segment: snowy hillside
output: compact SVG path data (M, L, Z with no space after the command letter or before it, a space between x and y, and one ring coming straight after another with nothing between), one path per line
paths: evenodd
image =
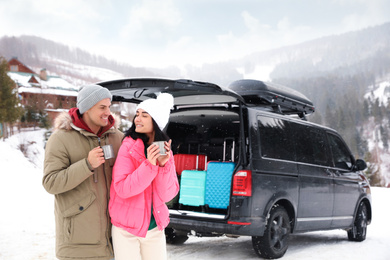
M381 174L383 181L382 185L388 187L390 186L390 151L383 141L387 141L387 137L382 138L383 132L383 126L388 126L390 118L384 116L380 125L375 118L371 117L365 127L365 137L368 142L368 148L371 153L374 157L375 165L373 172L377 171ZM371 105L372 108L375 103L379 104L379 107L388 107L389 103L390 95L390 81L382 81L375 85L368 86L368 93L365 94L364 97ZM382 131L380 130L382 125Z
M389 103L390 95L390 81L383 81L376 85L367 86L369 91L364 97L364 98L369 100L373 102L378 99L380 104L382 104L386 107Z
M55 260L55 240L53 195L48 194L44 189L41 183L44 151L43 146L43 138L44 130L22 132L4 141L0 139L0 159L1 171L0 194L2 209L0 217L0 259L9 260ZM373 222L368 228L367 240L360 242L348 242L346 232L342 230L314 232L292 235L290 246L283 260L312 260L313 256L317 260L364 260L368 259L387 260L390 254L390 227L388 223L390 209L387 205L390 198L390 189L382 188L373 188ZM249 237L231 238L226 237L212 238L203 238L191 237L186 243L180 246L168 245L168 256L170 260L191 260L195 259L234 260L241 259L254 260L259 259L254 252ZM21 146L30 159L26 158L20 150Z
M125 76L118 72L108 69L98 67L68 62L68 61L56 58L46 56L41 59L48 64L51 64L51 68L52 69L48 70L49 74L53 74L61 77L76 86L81 86L87 84L95 83L97 82L122 78ZM38 71L42 68L33 67L34 71Z

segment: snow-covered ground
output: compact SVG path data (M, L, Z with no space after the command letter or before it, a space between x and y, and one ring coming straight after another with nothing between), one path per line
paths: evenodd
M0 222L0 260L49 260L56 259L54 248L55 244L53 201L54 197L46 192L41 185L43 156L43 130L24 132L4 141L0 139L0 165L1 169L0 196L1 205ZM389 223L390 211L389 203L390 195L390 189L382 188L373 188L373 222L368 228L367 239L361 243L348 241L346 232L341 230L305 233L292 236L290 247L282 260L289 260L296 259L303 260L327 260L331 259L356 260L370 259L381 260L390 260L390 227ZM245 259L250 260L259 259L254 252L249 237L231 238L224 237L212 238L203 238L191 237L185 244L178 246L168 245L168 256L170 260L217 259ZM18 148L21 144L29 144L27 152L32 159L28 160Z

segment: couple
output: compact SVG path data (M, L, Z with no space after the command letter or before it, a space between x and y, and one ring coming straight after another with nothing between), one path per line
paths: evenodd
M77 97L77 107L61 114L55 120L55 131L47 142L45 152L43 186L50 193L55 195L56 245L56 256L60 259L112 259L115 251L115 260L128 259L167 259L164 229L169 224L169 213L165 203L175 197L179 190L171 147L171 141L162 131L168 122L170 109L173 105L173 97L168 94L161 94L155 99L148 99L138 104L132 126L124 135L117 128L119 122L114 119L110 111L112 96L108 90L98 85L88 85L81 88ZM112 144L117 158L105 159L101 146ZM150 144L160 140L165 140L166 155L160 155L158 146Z

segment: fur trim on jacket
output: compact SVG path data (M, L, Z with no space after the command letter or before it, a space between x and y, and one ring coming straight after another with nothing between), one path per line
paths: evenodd
M65 112L61 112L55 119L54 124L54 129L55 131L59 129L67 130L71 130L72 128L72 121L71 117L69 113L64 111ZM114 127L115 129L119 129L120 123L120 116L119 116L116 114L110 114L114 117L115 121Z

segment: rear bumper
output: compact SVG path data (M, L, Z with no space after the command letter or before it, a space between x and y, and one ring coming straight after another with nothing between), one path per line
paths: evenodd
M264 232L265 224L264 220L260 218L252 218L228 219L223 215L188 212L174 210L170 210L170 223L168 227L178 230L188 232L194 231L199 234L214 235L221 235L225 234L227 235L250 236L262 236Z

